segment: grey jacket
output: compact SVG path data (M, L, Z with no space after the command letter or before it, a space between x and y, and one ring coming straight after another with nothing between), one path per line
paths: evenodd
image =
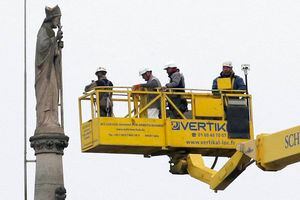
M169 76L170 80L170 82L166 84L166 87L169 88L185 88L185 82L183 74L182 74L178 71L176 72L175 72ZM179 90L177 91L181 92L179 91L184 92L183 90Z
M148 80L145 84L141 84L141 87L146 88L150 91L155 91L155 88L160 87L161 87L161 83L160 82L156 77L152 76L152 78ZM154 104L150 105L149 108L160 108L160 100L157 100ZM149 94L147 98L147 101L148 103L156 97L158 95L153 94Z

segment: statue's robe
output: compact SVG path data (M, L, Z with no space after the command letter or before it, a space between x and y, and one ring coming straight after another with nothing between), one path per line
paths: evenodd
M50 23L46 23L44 22L41 27L38 33L37 38L36 48L35 67L35 79L36 107L36 114L37 118L36 129L36 133L51 132L57 132L60 126L58 118L58 109L59 97L61 69L60 62L60 56L55 35L55 33L51 27Z

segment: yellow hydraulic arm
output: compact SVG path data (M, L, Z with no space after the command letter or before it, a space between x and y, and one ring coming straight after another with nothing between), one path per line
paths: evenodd
M237 150L242 152L256 161L257 166L266 171L275 171L280 170L287 166L296 162L300 161L300 126L295 126L297 127L292 128L272 134L264 134L258 135L256 140L251 140L247 142L238 145Z
M234 181L236 177L240 175L252 162L248 156L241 152L237 151L226 163L219 171L214 170L205 166L203 158L200 154L188 154L187 156L177 160L172 163L170 172L174 174L185 174L187 173L194 178L195 178L210 185L210 188L216 191L219 190L224 190L230 183Z
M191 176L210 185L210 188L214 190L223 190L239 175L251 164L255 161L257 166L266 171L276 171L282 169L286 166L300 161L300 126L299 126L272 134L262 134L257 136L257 139L242 143L237 146L237 151L218 172L205 166L202 156L198 154L190 154L177 160L171 168L172 173L187 171L186 172Z

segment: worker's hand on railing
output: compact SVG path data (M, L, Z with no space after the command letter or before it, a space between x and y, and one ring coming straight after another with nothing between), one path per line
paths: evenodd
M135 85L133 85L132 88L132 90L136 91L137 90L141 90L141 85L139 84Z
M167 92L168 88L164 86L162 88L161 86L161 91L165 92L166 90Z
M221 91L216 89L214 89L213 91L212 89L212 94L215 96L221 96Z

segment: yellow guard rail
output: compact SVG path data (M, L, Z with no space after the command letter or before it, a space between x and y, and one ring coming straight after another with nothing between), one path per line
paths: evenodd
M236 150L237 143L245 142L253 138L253 131L251 107L251 96L238 92L232 92L228 91L215 94L208 90L185 89L183 92L163 91L159 89L155 91L132 91L130 87L98 87L79 98L79 106L82 152L109 153L123 153L142 154L146 156L157 155L169 155L177 152L194 153L201 154L205 156L231 156ZM114 117L101 117L99 111L100 106L99 99L104 92L112 94L113 107ZM246 131L237 134L234 132L235 124L242 124L236 121L235 112L235 108L244 107L243 113L247 116L243 121ZM181 113L171 100L172 95L180 95L188 101L189 112ZM151 119L147 118L147 108L156 101L160 101L160 108L161 117L158 119ZM182 119L171 119L168 115L168 109L167 104L173 105L180 115ZM155 95L155 97L151 102L147 102L147 94ZM83 112L83 106L84 102L88 108ZM83 114L89 115L83 120ZM232 115L228 116L230 108ZM123 111L123 115L118 112ZM228 125L230 120L230 127ZM229 127L231 131L227 130Z

